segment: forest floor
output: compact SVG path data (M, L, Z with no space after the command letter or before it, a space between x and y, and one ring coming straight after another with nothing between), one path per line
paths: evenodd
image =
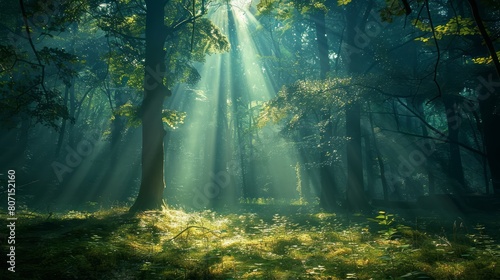
M497 215L475 214L466 218L421 214L404 217L381 211L368 215L355 215L322 213L313 207L252 206L247 205L238 213L221 214L209 211L191 213L173 209L156 212L147 212L133 217L127 216L127 208L121 207L91 211L69 211L62 213L42 213L27 211L16 214L15 272L8 271L6 262L2 261L0 279L227 279L465 279L500 279L500 228ZM10 245L6 244L8 231L4 228L0 233L1 251L4 259ZM2 214L0 218L7 222L7 216Z

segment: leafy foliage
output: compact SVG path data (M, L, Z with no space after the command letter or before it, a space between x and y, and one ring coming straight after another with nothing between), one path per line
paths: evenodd
M447 23L440 25L435 26L434 29L436 39L441 40L445 36L449 36L456 35L465 36L476 35L480 33L472 18L464 18L460 16L457 16L450 19ZM412 22L416 27L422 31L428 32L432 31L429 21L424 21L416 19ZM416 39L425 43L432 39L434 37L420 37Z
M346 106L349 103L359 98L358 92L359 88L351 84L352 78L346 78L344 79L337 78L318 81L319 80L309 80L299 81L289 86L283 87L275 98L264 104L258 123L259 127L265 126L270 121L277 123L283 120L287 117L286 126L292 128L300 121L307 117L314 111L318 112L332 109L339 110Z
M126 117L127 121L127 125L130 127L139 127L142 123L140 115L140 106L134 106L131 102L127 102L127 103L121 106L115 110L114 115ZM180 112L173 110L164 109L162 113L162 120L165 125L171 129L176 129L181 123L182 125L187 114L184 112Z
M380 11L381 20L389 22L393 22L394 18L396 17L403 16L405 13L404 7L400 0L385 0L385 5Z
M170 110L164 109L162 112L162 121L172 129L176 129L179 125L184 123L184 120L186 116L186 112L179 112L174 110Z
M488 57L477 57L472 59L473 62L477 64L492 64L493 62L493 60L491 56L486 56ZM497 56L500 56L500 51L497 51Z
M183 83L194 84L200 79L200 75L193 66L192 62L204 62L206 55L227 51L229 47L229 42L216 26L207 18L202 17L193 21L185 19L191 16L190 11L185 9L183 1L169 1L165 8L166 16L165 20L167 36L165 45L166 53L166 86L171 87L177 83ZM109 53L110 67L114 80L118 83L124 76L128 77L128 85L140 90L143 84L144 73L142 68L144 57L145 12L141 6L134 2L126 1L119 1L119 6L115 7L111 5L96 11L95 17L99 27L113 37L112 45L117 47ZM196 11L201 9L201 3L197 3ZM119 9L119 14L115 13L114 9Z
M345 5L349 4L352 0L338 0L337 2L339 6Z
M4 45L0 47L1 56L0 63L2 66L2 76L0 79L0 90L2 97L0 100L0 109L2 117L2 126L9 128L16 127L22 118L33 118L36 122L41 123L54 128L58 128L58 121L61 119L69 119L70 117L57 88L45 88L43 85L44 81L42 74L41 67L47 67L47 71L52 70L48 68L53 65L59 78L68 83L71 78L75 76L75 73L71 66L72 61L74 57L63 51L50 48L45 48L41 51L40 56L48 65L42 66L27 61L27 53L20 52L12 46Z

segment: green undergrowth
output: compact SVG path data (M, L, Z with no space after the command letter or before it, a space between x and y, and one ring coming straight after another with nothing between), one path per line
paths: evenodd
M472 221L470 225L459 219L420 218L409 221L382 211L371 215L356 215L352 216L320 213L302 208L286 211L279 208L266 208L263 212L220 214L210 211L191 213L173 209L155 212L148 212L132 217L128 216L126 207L93 212L70 212L49 215L27 211L18 214L16 225L16 273L10 273L5 266L0 274L1 279L244 279L475 279L500 279L500 247L489 233L499 229L477 224ZM1 235L2 252L7 252L6 235Z

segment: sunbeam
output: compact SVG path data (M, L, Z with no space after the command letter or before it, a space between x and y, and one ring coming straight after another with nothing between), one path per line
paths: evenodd
M178 88L171 106L187 112L186 122L182 128L172 133L167 153L173 153L182 169L167 166L166 173L172 191L167 191L169 197L178 203L200 209L211 206L233 206L236 201L261 197L268 198L299 199L295 168L299 160L293 144L288 142L280 136L277 129L269 127L256 131L256 118L261 104L275 96L276 89L273 85L272 77L268 72L259 50L268 47L262 44L261 34L257 31L260 24L248 9L249 1L234 1L216 10L208 16L222 31L228 38L231 45L230 52L209 56L204 63L196 66L202 78L195 86L182 86ZM269 145L258 145L263 141Z

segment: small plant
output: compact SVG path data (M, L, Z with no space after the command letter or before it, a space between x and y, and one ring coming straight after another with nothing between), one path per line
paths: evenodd
M380 225L383 225L388 226L394 223L395 221L395 219L394 214L388 214L387 212L383 211L379 211L377 216L373 219L369 219L376 222Z

